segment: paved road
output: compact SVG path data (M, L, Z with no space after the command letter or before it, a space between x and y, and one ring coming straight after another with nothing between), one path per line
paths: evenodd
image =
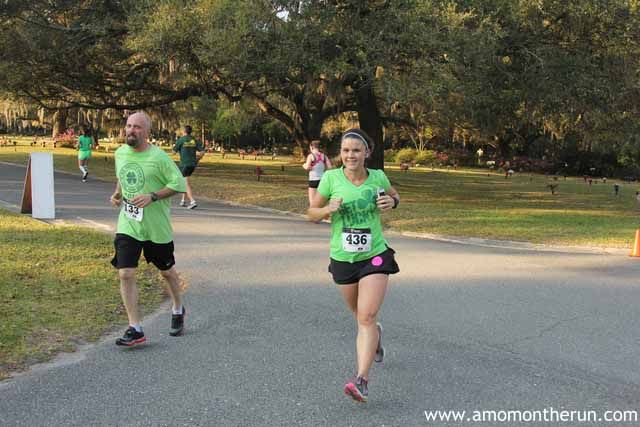
M623 256L540 252L481 247L389 236L390 243L397 251L402 274L394 276L382 313L388 350L386 362L371 372L370 403L358 406L341 394L342 384L354 371L354 325L326 271L329 226L310 224L297 217L206 201L195 212L174 208L178 267L191 283L186 298L188 311L186 336L168 337L169 315L165 309L145 320L144 327L150 341L146 347L124 350L113 346L114 335L83 351L0 384L0 426L166 425L255 426L337 426L514 425L518 423L427 423L424 410L595 410L602 417L606 410L640 410L640 366L638 332L640 328L640 261ZM76 176L56 174L56 197L58 218L113 229L116 214L106 203L113 185L95 180L83 185ZM18 204L25 169L0 163L0 198L6 206ZM526 425L585 425L574 422Z

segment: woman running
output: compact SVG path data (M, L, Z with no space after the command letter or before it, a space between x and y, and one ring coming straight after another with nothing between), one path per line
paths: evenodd
M77 145L78 151L78 166L82 173L82 181L86 182L88 174L88 163L92 153L92 149L95 146L93 138L91 137L87 127L83 125L82 130L82 135L79 137Z
M320 142L319 140L313 140L310 145L310 153L302 167L309 172L308 189L309 204L311 205L317 191L318 186L325 171L332 168L331 162L327 156L319 150Z
M340 154L343 166L325 173L319 185L317 193L308 211L309 220L316 222L331 215L330 272L341 291L348 308L355 314L358 330L356 343L357 361L357 371L354 377L345 384L344 393L360 402L366 402L368 398L369 371L373 361L382 362L384 355L382 343L382 327L377 321L377 315L383 302L388 283L388 275L398 273L399 269L394 257L394 250L389 247L382 234L380 212L386 212L398 206L400 199L383 171L365 168L365 161L373 150L373 143L363 130L351 129L342 134Z

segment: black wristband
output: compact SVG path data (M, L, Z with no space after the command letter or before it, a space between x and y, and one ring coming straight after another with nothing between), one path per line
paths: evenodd
M394 201L394 205L393 205L392 209L396 209L399 204L400 201L398 197L396 196L392 196L392 197Z
M157 193L153 192L151 192L150 195L153 202L157 201L159 198Z

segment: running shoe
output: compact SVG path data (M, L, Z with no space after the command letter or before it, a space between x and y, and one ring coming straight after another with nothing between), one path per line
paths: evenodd
M121 346L132 347L144 343L146 339L142 331L139 332L134 328L130 326L125 332L121 338L116 339L116 345Z
M171 325L169 334L172 336L178 336L182 334L184 330L184 317L186 313L186 310L183 305L182 310L182 314L172 314Z
M382 344L382 333L383 329L381 323L377 321L377 327L379 334L379 338L378 343L375 354L375 362L379 363L383 362L384 357L385 353L385 349Z
M185 201L183 199L179 204L180 207L185 207L187 206Z
M197 207L198 206L195 200L193 200L189 203L188 208L189 209L193 209Z
M354 400L362 403L366 403L368 399L368 381L360 376L355 376L345 385L344 389L344 393L349 396Z

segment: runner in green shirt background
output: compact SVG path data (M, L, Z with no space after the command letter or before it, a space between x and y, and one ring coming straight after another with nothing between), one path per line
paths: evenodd
M92 153L92 149L95 145L93 137L91 135L87 126L83 126L81 130L81 135L78 140L77 146L78 152L78 166L82 173L82 181L86 182L88 174L88 163Z
M147 140L151 127L151 120L146 113L138 112L128 117L126 128L126 143L115 152L116 173L117 181L116 188L110 200L113 207L121 207L114 244L116 253L111 262L118 270L122 297L129 319L129 326L122 337L116 340L117 345L130 347L146 342L138 311L138 295L135 275L141 253L143 253L147 262L155 265L169 285L168 290L173 302L170 335L177 336L183 334L185 310L182 301L179 276L175 268L173 233L170 216L170 197L186 190L185 181L172 159L159 147L149 144Z
M342 134L340 155L343 167L326 172L321 178L317 192L308 211L309 221L316 221L331 216L330 272L341 291L348 308L352 311L356 319L358 329L356 342L357 372L344 386L344 393L359 402L366 402L368 398L369 371L373 362L383 362L384 348L382 344L382 327L376 318L383 302L388 284L389 275L400 272L393 253L383 236L380 214L398 206L400 198L383 171L365 168L365 160L373 150L373 143L365 132L359 129L351 129Z
M197 203L193 197L191 184L189 179L195 170L198 162L205 155L204 147L201 141L196 140L192 135L192 128L189 124L184 127L185 135L179 138L173 147L173 151L180 154L180 169L186 181L186 194L183 193L180 206L184 207L186 206L190 209L197 207ZM188 206L186 200L189 200Z

